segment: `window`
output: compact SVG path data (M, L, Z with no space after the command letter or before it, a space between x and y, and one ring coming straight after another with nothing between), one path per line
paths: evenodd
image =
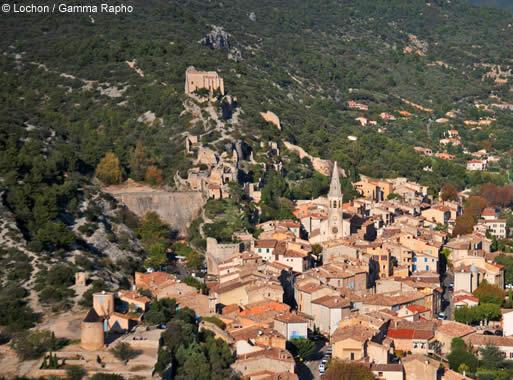
M426 265L426 271L429 271L430 269L429 265Z
M429 261L428 260L425 256L424 261L425 262Z
M509 354L509 358L512 359L513 357L513 352L510 352Z
M350 355L350 360L355 360L355 355L352 351Z

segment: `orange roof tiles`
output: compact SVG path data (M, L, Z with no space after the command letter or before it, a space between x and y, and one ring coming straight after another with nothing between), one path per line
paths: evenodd
M427 330L405 329L397 328L399 329L388 329L387 337L394 339L402 339L406 340L417 339L423 339L427 340L432 339L434 335L432 331Z

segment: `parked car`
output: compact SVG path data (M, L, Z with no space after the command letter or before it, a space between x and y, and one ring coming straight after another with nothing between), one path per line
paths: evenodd
M447 319L447 315L443 312L439 312L441 313L438 313L437 318L439 320L445 320Z
M495 332L495 335L498 336L503 336L503 331L499 329L498 328Z
M321 375L325 373L327 365L327 361L321 361L321 363L319 365L319 372Z
M486 330L484 332L483 330L483 335L494 335L494 333L490 331Z

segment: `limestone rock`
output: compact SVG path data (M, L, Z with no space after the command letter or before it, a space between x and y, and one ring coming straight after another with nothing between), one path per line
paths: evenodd
M270 111L266 111L268 112L261 112L260 114L265 121L270 123L280 130L281 130L281 126L279 117L274 113Z

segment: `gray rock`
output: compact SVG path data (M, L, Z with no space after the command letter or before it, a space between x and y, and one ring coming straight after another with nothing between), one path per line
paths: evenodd
M204 36L204 38L200 41L202 45L214 49L218 49L229 50L230 48L229 39L229 35L223 28L218 26L212 25L212 30Z

